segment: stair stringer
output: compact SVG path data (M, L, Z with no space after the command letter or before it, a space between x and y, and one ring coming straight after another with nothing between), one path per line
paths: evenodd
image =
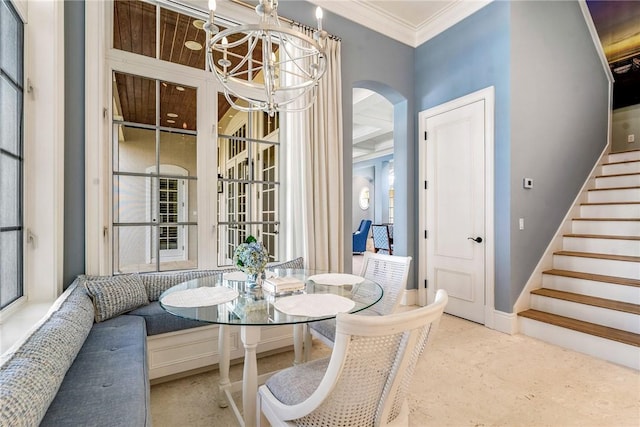
M513 307L513 313L518 313L527 310L531 308L531 291L541 287L542 279L542 273L553 268L553 259L554 253L563 249L563 235L572 233L572 220L580 216L580 205L587 202L588 190L595 188L595 177L601 174L602 165L605 159L610 153L611 144L609 136L608 142L594 166L590 174L574 200L574 201L550 242L521 292ZM518 332L522 332L519 323L512 329Z

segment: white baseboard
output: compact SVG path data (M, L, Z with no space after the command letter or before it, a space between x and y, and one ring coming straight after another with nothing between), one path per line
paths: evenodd
M493 312L493 322L492 329L511 335L512 335L518 332L518 321L516 313L507 313L495 310Z
M408 305L406 306L414 305L418 305L418 290L416 289L411 289L409 290L405 290L403 298L402 297L401 305Z

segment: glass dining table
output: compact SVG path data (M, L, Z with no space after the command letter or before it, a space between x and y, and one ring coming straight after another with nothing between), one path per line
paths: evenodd
M233 272L183 282L165 291L160 297L160 304L163 309L176 316L220 325L218 340L220 380L218 402L221 407L230 404L241 427L257 425L256 401L258 385L265 380L258 377L257 368L256 348L260 341L262 326L293 325L295 363L302 362L304 329L305 325L311 322L335 318L338 312L356 313L370 307L382 299L383 289L379 284L359 276L339 273L329 273L310 270L276 269L268 273L267 281L275 283L279 280L286 282L288 291L274 293L265 291L260 287L250 288L243 273ZM240 326L244 352L243 378L239 384L232 384L229 379L230 351L230 339L229 326ZM233 391L238 391L242 387L243 412L239 410L232 397Z

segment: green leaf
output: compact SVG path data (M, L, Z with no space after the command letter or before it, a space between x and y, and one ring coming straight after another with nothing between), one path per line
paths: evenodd
M246 243L252 243L257 242L257 240L254 236L250 235L246 238Z

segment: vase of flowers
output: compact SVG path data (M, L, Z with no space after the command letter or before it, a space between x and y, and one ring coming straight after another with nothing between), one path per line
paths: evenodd
M262 243L258 241L251 235L247 237L246 241L238 246L234 253L234 263L238 268L240 270L247 274L247 288L251 289L256 287L258 284L258 280L264 271L268 261L268 252Z

